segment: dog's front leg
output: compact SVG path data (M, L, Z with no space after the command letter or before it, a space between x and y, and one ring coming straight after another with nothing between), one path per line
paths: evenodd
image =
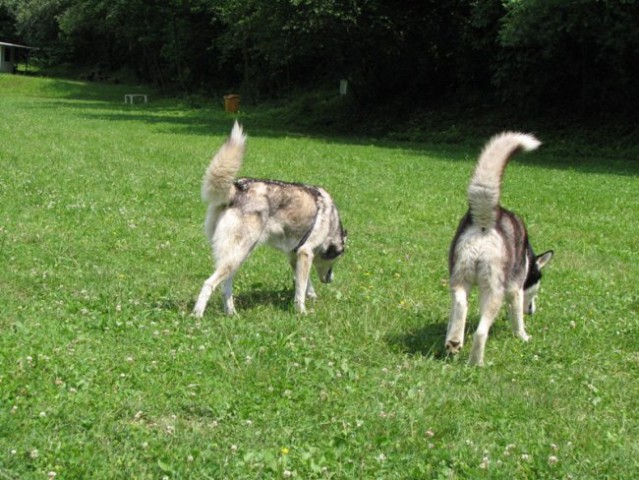
M317 295L314 288L312 284L312 281L310 277L310 273L309 272L308 284L306 292L306 297L313 300L317 298Z
M524 294L522 290L519 289L510 293L509 304L510 302L510 317L513 334L515 335L524 341L529 341L530 337L525 330L523 310Z
M312 281L310 277L310 271L308 277L308 282L306 292L306 298L311 299L316 299L317 295L312 284ZM289 262L295 276L297 276L297 254L291 254L289 257Z
M295 268L295 306L299 313L306 313L305 302L309 281L310 272L313 258L313 253L305 249L300 249L297 253Z

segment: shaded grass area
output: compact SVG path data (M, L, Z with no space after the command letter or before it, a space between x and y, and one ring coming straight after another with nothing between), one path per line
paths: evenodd
M249 135L249 151L241 174L324 185L338 202L349 237L348 254L337 267L335 283L320 287L310 315L296 316L292 307L292 280L286 260L276 252L258 249L236 277L238 317L224 317L217 294L201 322L188 317L198 290L212 267L202 228L205 207L199 200L200 180L208 160L230 129L233 119L215 103L154 97L148 105L124 106L122 96L132 88L2 75L0 129L0 296L0 477L42 478L55 471L59 478L633 478L639 473L636 417L639 322L637 227L637 164L628 152L597 146L574 154L548 140L540 152L517 158L506 171L503 203L525 217L536 250L556 249L545 278L537 316L526 320L533 341L521 344L501 318L493 328L486 348L487 369L467 368L468 347L456 358L446 358L442 349L448 313L446 260L448 244L466 204L465 189L484 138L453 143L410 143L362 136L309 134L309 128L279 118L279 109L245 109L239 116ZM469 316L470 334L478 318L475 298ZM566 144L579 144L578 135L565 139ZM595 154L604 148L604 161Z

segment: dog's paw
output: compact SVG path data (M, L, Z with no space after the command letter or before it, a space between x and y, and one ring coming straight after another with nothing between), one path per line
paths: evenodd
M203 316L204 310L196 307L191 314L194 318L201 319Z
M299 314L305 315L307 312L304 301L302 301L296 300L295 303L294 302L296 312Z
M532 337L525 332L520 332L516 335L523 341L526 342L530 341Z
M448 340L450 341L447 341L445 346L446 350L449 354L457 354L461 349L463 345L461 341Z
M471 366L483 367L484 366L484 362L483 358L474 358L476 357L472 355L469 357L468 364Z

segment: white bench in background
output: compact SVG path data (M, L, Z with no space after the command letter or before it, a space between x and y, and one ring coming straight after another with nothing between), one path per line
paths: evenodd
M144 103L148 103L147 95L145 94L125 94L124 96L125 104L129 103L133 104L135 98L139 98L143 99Z

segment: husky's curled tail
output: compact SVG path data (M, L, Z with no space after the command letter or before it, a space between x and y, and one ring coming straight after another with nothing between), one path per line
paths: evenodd
M494 227L497 220L497 215L500 197L501 183L505 167L514 154L521 150L530 151L540 146L541 142L531 135L511 132L504 132L493 137L483 149L470 184L468 188L468 198L470 213L473 223L484 229L489 229Z
M232 197L235 189L234 184L237 174L241 166L245 150L246 136L243 132L239 124L235 122L230 136L218 151L213 158L205 173L202 186L202 196L203 200L213 206L217 206L227 204Z

